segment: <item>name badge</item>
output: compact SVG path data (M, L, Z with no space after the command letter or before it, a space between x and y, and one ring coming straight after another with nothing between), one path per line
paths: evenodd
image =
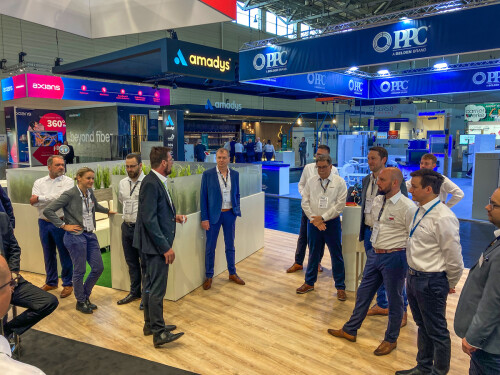
M231 203L230 190L225 188L224 187L222 194L223 192L223 203Z
M124 200L123 211L124 215L131 215L137 212L138 205L138 201L132 200L126 200L125 202Z
M84 225L85 229L90 230L94 227L93 224L92 216L85 216L83 217Z
M373 199L369 198L368 197L365 201L365 206L364 213L366 214L370 214L372 210L373 203Z
M326 196L321 196L319 200L319 208L324 209L328 208L328 197Z
M376 244L375 243L377 240L380 229L380 222L376 221L373 226L372 233L370 240L372 244Z

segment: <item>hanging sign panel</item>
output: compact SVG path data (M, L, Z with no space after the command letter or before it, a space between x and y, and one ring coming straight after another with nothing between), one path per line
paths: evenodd
M321 37L286 43L278 46L269 46L240 52L240 81L255 79L323 71L368 65L388 63L470 52L492 50L500 48L500 27L498 27L498 16L500 12L500 5L497 4L453 12L449 12L419 19L402 21L397 23Z

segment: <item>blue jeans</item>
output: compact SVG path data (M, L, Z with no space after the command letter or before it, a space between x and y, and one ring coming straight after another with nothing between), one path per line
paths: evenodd
M58 276L56 252L56 245L58 250L62 269L61 273L62 285L65 286L72 286L73 268L72 260L63 240L65 231L42 219L38 219L39 229L39 234L43 250L44 256L46 276L45 284L52 286L58 286Z
M365 266L362 281L357 291L355 307L352 315L348 322L344 325L343 330L349 334L355 336L363 321L370 307L370 304L377 290L381 285L385 285L385 289L389 300L389 315L388 324L384 340L392 343L397 341L399 333L404 310L402 293L407 269L406 250L385 254L374 254L374 256L369 258Z
M500 355L496 354L492 354L479 349L471 354L469 375L487 375L500 374Z
M372 233L371 229L369 227L365 227L364 240L364 245L367 258L367 263L369 258L375 256L371 241L370 240ZM379 307L384 308L388 308L389 304L387 299L386 290L383 282L380 287L377 291L377 295L376 302ZM403 293L404 311L407 311L408 302L407 295L406 286L404 283L403 289Z
M271 161L272 157L273 157L273 153L271 152L265 152L266 159L267 161Z
M318 269L318 265L324 252L325 243L327 245L330 253L332 266L332 271L336 289L345 290L345 272L344 263L342 255L341 236L341 228L340 217L325 222L326 226L326 231L321 231L312 224L308 223L309 258L305 278L306 284L313 286L317 280Z
M104 268L99 245L95 234L85 232L79 235L74 235L66 232L64 236L64 243L68 250L74 265L73 280L73 284L75 296L78 302L84 302L90 297L92 290L103 271ZM84 283L83 279L86 271L86 264L87 260L91 268L91 270Z
M235 261L235 249L234 245L235 231L235 225L236 217L232 211L232 210L224 212L221 212L218 222L214 224L210 223L210 229L206 233L206 251L205 258L206 278L212 278L214 274L214 267L215 251L220 230L221 225L223 229L225 247L225 251L228 270L230 275L236 274Z

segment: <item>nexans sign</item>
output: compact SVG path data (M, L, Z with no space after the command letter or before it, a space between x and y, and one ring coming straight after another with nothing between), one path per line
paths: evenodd
M168 40L167 44L168 64L168 71L193 76L223 80L235 81L235 65L238 60L238 54L228 51L175 40Z

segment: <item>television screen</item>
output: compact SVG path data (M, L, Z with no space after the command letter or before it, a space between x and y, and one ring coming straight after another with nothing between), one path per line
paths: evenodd
M474 144L475 140L475 135L473 134L468 134L466 135L460 135L460 137L459 144L462 145Z
M40 132L34 131L36 132L31 132L31 146L34 147L49 146L55 146L58 140L58 132L38 131Z

